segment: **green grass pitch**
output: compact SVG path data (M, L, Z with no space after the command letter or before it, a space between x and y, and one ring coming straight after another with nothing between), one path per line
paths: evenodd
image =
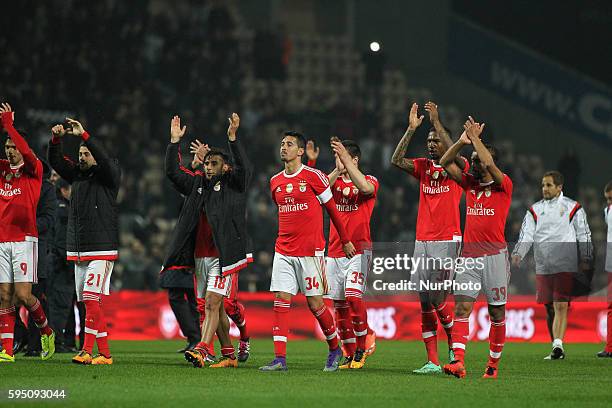
M488 343L468 343L467 363L468 377L462 380L444 375L422 377L411 374L411 370L423 364L425 353L421 342L379 341L377 351L368 361L364 369L325 373L321 372L327 353L326 345L319 341L290 341L288 345L288 372L260 373L257 368L273 359L273 345L271 340L259 340L252 343L252 354L248 362L237 369L195 369L175 351L185 343L173 341L128 342L116 341L111 343L115 364L111 366L78 366L70 362L71 355L59 354L47 362L18 356L16 364L0 364L0 406L42 406L46 405L92 407L228 407L351 407L432 407L436 406L463 407L581 406L603 407L612 405L612 359L596 359L595 354L602 346L595 344L566 344L567 359L563 361L544 361L543 357L549 352L549 344L508 343L505 347L498 380L481 380L488 352ZM61 402L13 402L6 400L7 389L50 389L63 388L67 390L67 398ZM446 348L440 342L440 351Z

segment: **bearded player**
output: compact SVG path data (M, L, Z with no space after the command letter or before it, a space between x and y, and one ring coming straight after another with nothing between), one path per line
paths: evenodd
M270 291L275 292L273 336L274 340L275 360L259 369L263 371L286 371L286 346L288 331L288 314L292 297L296 295L298 290L305 294L310 310L318 321L328 343L329 352L324 371L336 371L342 358L333 318L323 301L323 295L327 294L328 288L324 262L325 240L323 234L323 220L322 205L326 208L332 222L338 231L343 251L348 259L355 255L355 248L351 242L333 201L333 197L327 176L320 171L302 164L302 157L305 153L306 141L303 135L297 132L285 132L280 147L280 156L286 168L271 178L270 183L272 197L279 209L279 230L275 248Z
M442 260L456 258L461 244L461 235L459 209L459 203L464 190L454 182L440 164L439 160L452 143L447 131L440 122L437 105L429 101L425 106L433 127L428 134L427 147L429 158L406 159L405 156L410 142L415 132L422 122L424 117L418 115L418 105L414 102L410 110L408 129L396 148L392 158L392 164L419 180L420 190L414 257L424 260L413 273L412 281L417 285L421 307L422 337L426 348L428 361L420 368L412 371L416 374L436 374L442 372L437 349L437 328L439 320L447 335L449 351L449 362L454 359L451 346L451 332L453 324L452 307L446 303L447 292L441 291L431 291L426 283L434 283L452 279L452 270L442 269ZM459 156L453 161L460 171L467 171L469 165L463 157Z
M497 378L499 364L505 340L505 308L510 272L507 247L504 231L512 196L513 184L509 177L496 166L495 161L496 154L494 148L484 145L480 138L484 125L477 123L470 117L464 126L465 131L460 138L444 155L440 161L452 178L457 181L466 192L466 217L462 255L463 271L456 268L455 309L455 322L452 333L452 344L456 360L444 366L445 373L461 378L465 377L466 371L464 359L469 332L469 317L473 309L473 305L481 289L486 297L491 324L489 334L490 351L488 361L483 378ZM454 162L457 155L464 146L470 144L475 148L471 158L473 174L462 172Z

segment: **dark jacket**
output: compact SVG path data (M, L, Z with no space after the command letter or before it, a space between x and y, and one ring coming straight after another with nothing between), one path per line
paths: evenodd
M38 234L38 261L37 276L44 279L48 277L51 260L50 258L51 246L54 236L54 231L56 216L57 199L56 201L55 187L49 180L51 170L48 164L43 161L43 181L41 187L41 192L39 201L37 207L36 219Z
M97 259L112 260L117 259L119 246L117 196L120 185L121 171L116 160L110 159L105 150L85 132L83 140L85 145L90 151L98 164L83 172L77 164L63 155L61 140L53 138L49 145L48 155L51 165L59 175L72 185L72 189L66 239L67 259L72 260L84 261Z
M57 204L57 215L56 219L53 244L52 245L54 272L62 272L67 266L66 243L67 227L69 216L70 201L63 197L59 189L56 190Z
M236 140L228 143L232 167L231 171L208 180L202 173L189 171L180 164L179 143L170 143L167 148L165 166L167 176L178 191L186 197L173 234L162 272L168 269L189 269L194 267L195 241L200 212L204 210L212 231L214 243L219 253L219 260L222 274L227 275L244 268L249 261L247 254L246 215L246 192L252 176L252 167L240 142Z

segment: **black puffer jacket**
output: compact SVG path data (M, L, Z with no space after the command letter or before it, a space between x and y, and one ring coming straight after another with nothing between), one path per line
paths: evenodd
M55 188L49 180L51 169L48 164L42 161L43 167L43 181L42 181L40 198L37 206L36 221L38 233L38 265L37 274L39 278L48 278L49 270L51 266L51 260L50 256L51 250L51 244L55 235L54 230L56 219L56 213L57 201L55 192Z
M211 227L214 243L219 253L219 260L223 276L233 273L245 267L250 260L247 254L246 215L246 191L252 176L252 167L240 142L236 140L228 143L232 164L232 170L209 180L202 174L189 171L180 165L179 143L170 143L167 148L166 157L166 174L176 189L186 197L173 234L162 272L168 269L180 269L193 268L195 263L194 256L196 235L200 212L204 209L206 216Z
M98 164L83 172L77 164L63 155L61 140L55 138L49 143L48 157L51 165L61 177L72 184L72 190L66 240L67 258L71 260L84 261L98 259L113 260L117 259L119 246L117 196L120 184L121 171L116 160L110 159L103 148L85 133L83 140Z

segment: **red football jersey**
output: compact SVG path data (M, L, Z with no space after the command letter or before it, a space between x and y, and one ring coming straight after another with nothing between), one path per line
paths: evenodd
M430 159L419 158L413 159L414 165L413 176L419 180L420 195L417 220L416 239L420 241L438 241L450 240L461 236L459 205L463 191L461 187L450 178L442 166L436 164ZM465 163L464 173L469 170L469 164L464 157Z
M302 165L296 173L288 175L283 171L272 177L270 181L271 195L278 208L279 223L275 251L281 254L289 256L324 256L325 242L323 231L323 215L321 205L332 199L332 195L327 176L321 171Z
M25 140L15 130L12 125L12 119L6 114L2 114L3 127L7 130L17 149L23 156L24 164L17 167L11 166L8 160L0 160L0 242L21 242L29 238L35 240L38 236L36 221L36 213L41 191L43 170L42 162L37 159Z
M214 242L211 228L207 220L206 213L203 211L201 211L199 221L197 228L197 231L195 247L195 252L194 256L197 258L212 257L219 257L219 254Z
M508 213L511 203L513 185L511 179L505 174L501 185L494 185L493 182L485 184L479 183L473 175L463 173L461 185L466 190L466 217L463 252L463 256L474 257L497 254L502 249L507 247L504 230Z
M332 191L335 204L350 239L357 251L357 254L363 253L363 250L371 248L370 221L376 198L379 186L379 182L374 176L366 175L366 180L374 186L374 193L370 195L365 195L360 192L351 180L345 181L339 176L332 187ZM337 231L332 222L330 228L328 256L335 258L341 258L346 256L342 249L342 244Z

